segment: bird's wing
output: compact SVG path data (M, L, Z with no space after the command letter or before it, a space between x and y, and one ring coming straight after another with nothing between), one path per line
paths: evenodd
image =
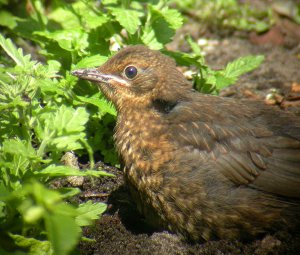
M293 198L300 198L300 121L288 119L283 123L284 114L276 115L270 111L256 116L246 107L237 112L244 112L244 114L234 114L235 110L229 107L225 104L221 105L224 109L219 109L218 114L213 114L209 115L209 109L202 103L198 106L195 104L183 104L175 107L169 118L170 128L171 134L175 139L178 146L183 147L190 148L190 151L199 150L204 157L199 161L199 164L209 164L231 181L237 185L248 185L254 187L263 191L268 192L281 196L285 196ZM275 116L276 120L272 120Z

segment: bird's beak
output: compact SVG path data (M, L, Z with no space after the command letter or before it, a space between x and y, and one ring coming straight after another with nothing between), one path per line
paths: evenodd
M127 81L117 76L109 74L102 73L99 69L95 68L90 68L86 69L80 69L72 71L71 74L78 77L79 78L94 82L101 83L111 84L110 85L116 84L127 87L129 84Z
M71 72L71 74L78 77L79 78L91 81L104 83L108 83L108 82L110 79L109 75L106 75L98 71L98 69L94 68L90 68L86 69L78 69Z

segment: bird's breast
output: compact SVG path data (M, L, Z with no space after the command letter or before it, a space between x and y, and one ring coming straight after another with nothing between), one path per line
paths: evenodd
M136 185L142 185L143 179L149 181L154 178L158 179L160 175L159 173L163 165L172 159L173 152L174 148L169 141L168 133L164 123L160 116L152 112L146 111L140 111L138 115L136 112L128 112L125 114L119 114L115 135L116 147L125 165L125 173Z

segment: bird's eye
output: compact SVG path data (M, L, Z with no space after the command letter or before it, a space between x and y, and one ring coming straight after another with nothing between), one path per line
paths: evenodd
M125 68L124 72L126 76L128 79L132 79L136 76L138 72L136 67L132 66L129 66Z

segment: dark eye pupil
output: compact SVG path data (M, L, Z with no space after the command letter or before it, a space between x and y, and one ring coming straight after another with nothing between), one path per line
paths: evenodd
M126 66L125 73L126 77L130 79L134 78L137 74L137 70L136 67L132 66L128 66L127 68Z

